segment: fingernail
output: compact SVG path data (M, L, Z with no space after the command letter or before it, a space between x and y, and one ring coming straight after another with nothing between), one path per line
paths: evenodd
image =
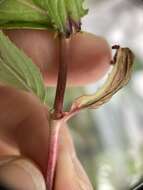
M58 158L56 170L55 183L55 189L65 189L67 186L68 190L78 189L77 188L77 184L75 180L75 174L73 165L71 156L75 155L75 152L73 144L72 139L66 125L64 126L62 126L61 130L60 128L59 141L58 154ZM72 187L71 185L72 183Z
M73 157L77 156L76 155L76 153L74 145L72 138L72 137L68 128L68 126L64 125L66 126L64 126L60 129L59 144L59 152L63 152L63 151L68 153Z
M0 164L0 184L3 184L3 188L9 187L12 188L8 190L12 190L34 190L46 190L44 179L41 173L34 163L29 160L26 159L21 157L16 157L18 158L10 159L10 158L4 161L5 160L0 161L4 164Z
M76 157L73 159L72 160L74 167L76 177L77 181L78 184L80 188L78 189L89 190L93 190L93 188L87 175L83 167L77 157Z
M57 168L56 173L55 180L56 178L55 183L55 189L65 189L67 188L69 190L77 189L77 184L75 180L75 174L73 165L71 157L69 153L69 152L62 150L58 156Z
M77 157L72 138L67 127L63 127L60 132L60 143L59 148L60 146L59 153L58 166L60 171L63 170L63 172L58 172L64 175L63 176L65 175L65 170L66 172L66 176L63 178L66 179L66 184L67 182L69 186L72 182L74 187L73 189L74 189L93 190L93 188L86 173L83 168L80 162ZM59 181L58 186L60 183ZM64 187L65 183L63 186ZM74 180L74 184L73 182Z

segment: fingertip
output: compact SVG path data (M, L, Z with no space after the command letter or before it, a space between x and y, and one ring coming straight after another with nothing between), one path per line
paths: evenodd
M94 83L105 75L110 66L110 63L112 58L111 49L107 41L103 38L90 33L82 32L83 33L78 33L71 36L69 44L69 52L70 50L69 56L68 63L67 61L68 69L67 82L68 86L83 86L89 84ZM52 74L50 72L50 77L47 69L44 74L44 79L47 85L55 85L57 81L58 67L58 62L54 62L51 67L53 67Z
M48 109L43 106L38 98L29 93L22 91L6 86L0 86L0 125L1 123L0 132L0 156L4 155L13 154L17 155L21 154L35 161L37 165L41 168L43 173L45 166L47 163L47 146L48 142L49 130L48 126L49 126L48 120L49 114ZM42 144L42 149L40 148Z
M55 184L55 189L60 190L68 188L68 190L77 189L77 184L75 180L75 174L74 167L72 161L72 157L76 156L75 155L75 152L73 144L72 139L66 125L62 127L60 130L59 143L58 153L58 157L56 169ZM72 187L71 185L72 183Z
M76 152L75 149L71 135L67 125L66 125L61 128L60 132L59 145L58 158L56 171L55 184L55 189L58 190L62 190L68 188L68 190L72 190L74 189L79 190L83 188L84 189L89 190L93 190L90 183L88 178L85 172L77 158Z
M84 86L82 85L93 83L100 79L107 71L110 65L111 58L111 49L105 39L101 37L89 33L83 32L75 34L71 37L70 48L70 54L68 66L68 77L67 82L69 86ZM5 32L14 43L27 54L40 69L44 77L45 83L49 86L55 86L57 82L58 69L59 59L59 41L58 37L55 37L55 33L53 32L37 30L9 30Z
M81 86L89 84L94 83L98 80L105 75L110 66L110 62L112 58L111 53L111 49L108 43L104 38L90 33L83 32L75 35L71 38L71 50L72 54L71 59L71 64L69 64L69 84L77 84L75 85Z
M9 157L1 158L0 163L2 163L0 166L0 185L2 185L4 187L12 189L33 190L46 190L44 179L41 173L35 164L29 160L26 159L21 157L11 157L13 156Z

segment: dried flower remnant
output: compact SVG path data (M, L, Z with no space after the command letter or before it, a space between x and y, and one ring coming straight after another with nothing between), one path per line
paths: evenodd
M124 86L127 84L130 79L133 65L134 60L134 56L132 52L129 48L122 48L118 47L117 50L117 51L112 62L113 62L113 68L107 80L103 86L93 95L82 96L76 99L72 106L71 111L72 112L86 108L93 108L95 109L107 102L111 99L114 94Z

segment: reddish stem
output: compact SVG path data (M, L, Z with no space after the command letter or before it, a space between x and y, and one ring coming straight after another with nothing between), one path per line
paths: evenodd
M54 105L54 112L53 117L54 119L58 119L62 118L63 114L63 104L65 92L66 87L67 77L68 63L67 65L69 58L69 52L70 54L69 47L69 39L61 36L60 39L60 56L59 67L58 80L56 94Z
M49 144L48 151L48 157L47 176L47 188L48 190L52 190L53 188L54 182L55 172L57 157L58 142L60 126L63 121L64 114L63 109L64 96L66 87L67 77L68 63L70 50L69 49L69 39L65 37L61 36L60 37L60 54L59 69L57 86L55 99L54 106L54 112L51 117L50 124Z

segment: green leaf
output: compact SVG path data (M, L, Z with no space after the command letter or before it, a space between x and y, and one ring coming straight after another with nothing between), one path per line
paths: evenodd
M70 0L65 0L67 5L67 9L70 16L75 22L78 22L81 18L81 17L85 16L88 12L88 9L84 9L83 6L84 0L72 0L68 1Z
M24 27L25 29L27 25L28 28L33 28L33 25L36 26L37 25L41 27L39 28L45 28L45 26L50 28L52 25L49 17L46 11L35 5L36 4L32 1L34 0L1 0L0 3L0 27L3 28L9 28L9 24L12 27L14 24L14 28L21 28L23 25L24 22ZM21 22L21 26L19 25Z
M126 48L119 48L116 53L114 60L114 65L111 73L110 73L108 78L104 85L93 95L88 95L82 96L76 99L73 104L71 108L71 112L72 112L86 108L97 108L101 106L103 104L109 101L115 93L128 83L128 82L130 79L133 66L134 58L134 56L130 49Z
M67 16L66 8L65 4L65 0L57 0L59 1L55 0L33 0L35 3L37 5L47 12L53 24L56 29L62 31L60 32L64 32L65 31Z
M47 11L51 19L51 20L55 26L60 32L64 32L67 30L67 26L69 21L70 20L76 23L78 23L81 19L81 18L87 14L87 9L86 11L83 7L83 0L47 0L33 0L35 3L43 9Z
M43 29L47 28L48 29L52 29L58 31L62 33L66 33L71 27L71 25L76 28L82 17L87 14L87 9L86 11L83 7L83 0L1 0L0 3L0 27L3 28L30 28Z
M47 92L45 88L41 73L40 72L37 66L33 64L31 59L29 58L20 50L1 32L0 33L0 81L5 84L23 90L30 92L34 94L39 97L42 102L45 103L47 96Z

